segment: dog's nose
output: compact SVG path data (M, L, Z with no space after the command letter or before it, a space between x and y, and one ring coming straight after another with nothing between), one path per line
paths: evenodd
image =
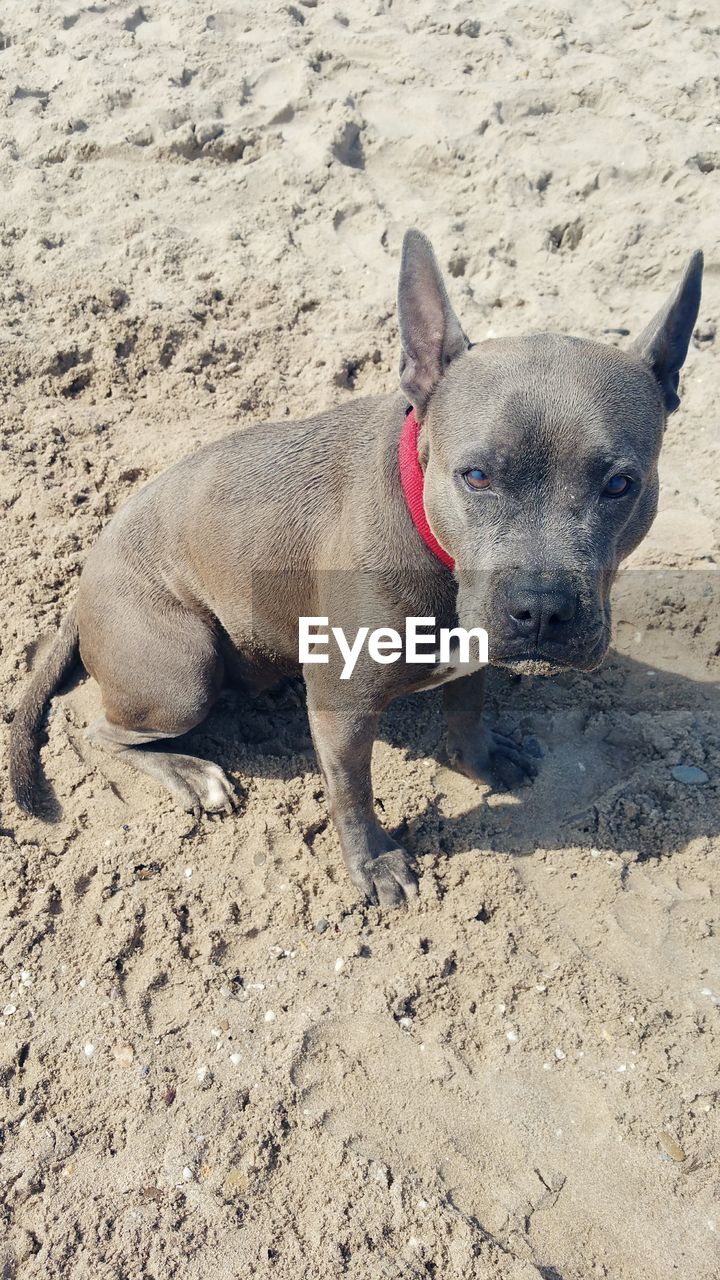
M507 612L517 635L530 639L537 644L549 641L561 642L565 638L569 625L576 617L579 605L578 593L569 583L555 582L546 584L539 580L518 579L509 587L507 598Z

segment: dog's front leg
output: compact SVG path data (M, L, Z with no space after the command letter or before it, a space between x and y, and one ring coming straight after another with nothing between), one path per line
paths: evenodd
M447 724L447 748L450 765L474 780L488 783L499 788L510 789L534 777L537 771L536 760L507 736L491 730L484 722L482 716L485 692L486 672L484 668L472 674L455 680L445 685L443 690L444 706Z
M417 878L407 854L382 828L374 812L371 776L371 757L379 715L357 709L348 697L348 706L338 705L337 695L329 700L321 682L308 681L308 710L313 741L324 778L329 809L338 833L344 860L352 881L372 902L386 907L399 905L417 894Z

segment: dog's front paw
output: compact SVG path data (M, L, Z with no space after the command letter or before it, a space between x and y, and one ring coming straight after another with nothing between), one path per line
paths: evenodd
M448 761L451 766L471 779L485 783L497 790L511 790L531 781L537 776L537 756L530 750L503 734L484 728L470 742L459 744L448 743Z
M352 876L354 882L365 894L371 903L385 907L401 906L418 895L418 880L408 855L401 847L396 846L364 862Z

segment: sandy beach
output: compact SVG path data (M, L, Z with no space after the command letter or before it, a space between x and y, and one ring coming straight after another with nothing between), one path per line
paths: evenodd
M7 1280L148 1280L256 1277L260 1280L713 1280L720 1272L719 1178L720 980L718 913L720 834L720 433L717 425L720 165L716 7L614 0L602 6L371 0L241 2L5 0L0 17L0 437L3 742L26 678L71 602L86 553L112 513L143 484L200 445L257 421L300 418L340 402L397 388L399 352L395 300L401 236L413 224L431 236L461 322L474 341L547 328L627 346L668 295L693 248L706 251L704 299L662 455L660 515L615 591L615 647L599 672L519 681L494 672L489 702L505 732L535 735L545 754L533 788L492 794L445 767L440 695L424 693L389 708L373 762L382 820L416 853L423 877L418 904L395 914L362 904L344 872L312 748L300 682L245 702L228 693L191 744L230 773L243 800L235 818L196 821L155 784L85 742L84 729L99 711L98 687L81 676L52 704L42 762L57 802L52 822L26 817L13 806L3 767L0 827L0 1274Z

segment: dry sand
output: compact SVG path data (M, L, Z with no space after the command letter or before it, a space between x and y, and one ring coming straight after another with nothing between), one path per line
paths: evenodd
M393 916L361 905L342 871L297 687L245 706L228 699L194 742L235 776L245 798L237 819L196 824L154 785L85 745L82 728L97 710L97 689L85 680L54 703L43 759L61 810L49 826L3 806L1 916L2 1276L204 1280L208 1276L594 1280L708 1280L720 1272L718 1186L718 853L720 826L717 351L720 171L716 5L666 1L559 7L388 0L272 4L159 0L126 4L5 0L0 17L2 248L2 664L6 729L40 636L57 628L90 544L113 510L144 481L199 444L256 419L300 415L396 385L395 282L402 231L415 223L432 235L464 325L474 339L546 327L627 342L664 298L691 247L704 246L709 264L702 313L664 453L661 515L617 598L617 652L598 675L493 687L502 726L536 733L547 753L532 791L491 797L437 762L443 732L437 697L426 694L392 708L376 751L376 785L385 818L417 852L424 872L419 906ZM704 769L708 783L684 786L671 771L684 763Z

